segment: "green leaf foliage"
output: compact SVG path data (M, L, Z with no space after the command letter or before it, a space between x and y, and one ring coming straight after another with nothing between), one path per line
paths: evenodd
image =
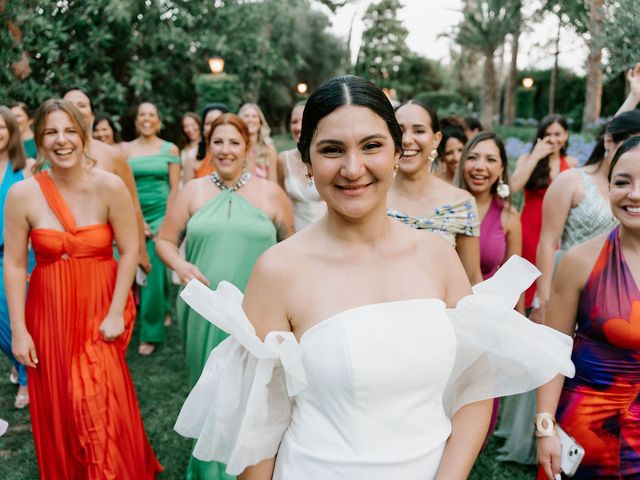
M408 31L397 17L398 11L403 6L399 0L381 0L368 6L363 18L364 28L361 47L358 53L357 63L355 69L356 74L372 81L381 88L386 87L393 87L396 80L398 79L403 61L410 53L406 43Z
M166 124L175 125L183 112L197 108L196 82L200 75L208 73L207 58L214 54L226 59L226 72L234 76L243 100L257 101L275 124L284 124L284 118L296 98L294 85L303 80L312 89L325 80L345 70L346 44L328 32L329 20L325 14L312 8L311 0L215 1L171 0L62 0L54 2L24 0L7 2L0 19L3 26L12 21L21 30L20 42L14 41L7 28L0 29L0 103L21 100L34 107L45 99L60 95L67 86L80 86L90 95L95 109L117 117L131 117L140 101L152 101L157 105ZM31 74L22 81L15 76L11 67L25 52L30 58ZM344 2L327 0L321 3L334 9Z

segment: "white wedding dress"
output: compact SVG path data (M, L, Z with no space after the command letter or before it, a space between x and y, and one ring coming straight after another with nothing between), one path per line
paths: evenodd
M528 391L554 378L558 373L570 377L575 373L570 358L573 339L552 329L534 323L512 310L520 294L539 274L531 264L515 256L491 279L474 287L474 294L461 299L456 308L450 309L439 299L418 299L360 306L334 315L306 331L298 343L291 332L271 332L262 343L241 308L242 294L233 286L223 281L215 292L194 280L181 292L185 302L231 336L212 352L200 379L185 402L175 427L180 434L198 439L193 455L200 459L226 462L228 474L237 474L260 460L277 456L273 478L279 480L347 480L434 479L451 429L451 418L457 409L471 402Z

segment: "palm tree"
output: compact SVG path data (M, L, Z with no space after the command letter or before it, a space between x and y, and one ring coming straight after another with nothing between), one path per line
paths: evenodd
M519 0L469 0L463 12L464 18L457 28L455 35L456 42L462 47L479 52L484 56L484 64L483 71L484 81L482 89L481 119L486 128L490 129L493 125L494 110L498 93L498 89L494 59L495 53L499 46L504 43L506 35L513 32L516 21L515 5Z

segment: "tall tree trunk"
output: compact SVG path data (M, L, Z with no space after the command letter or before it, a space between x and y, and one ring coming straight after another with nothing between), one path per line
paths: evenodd
M515 96L517 80L517 59L518 53L520 32L519 28L512 34L511 57L510 66L505 93L505 98L503 112L503 124L507 126L512 126L515 121Z
M555 42L554 61L554 65L551 74L549 92L549 96L548 113L550 114L555 112L555 101L557 89L558 77L558 68L559 48L561 25L561 20L558 16L558 27Z
M583 131L596 121L600 114L601 108L603 75L602 68L602 50L600 44L603 27L603 8L604 0L592 0L590 4L590 20L589 24L590 36L589 47L590 51L587 59L586 88L585 101L582 127Z
M505 49L506 41L502 41L504 42L498 47L498 65L496 71L496 91L494 109L494 113L500 114L501 93L505 84L504 66L505 60Z
M493 126L494 107L497 95L497 84L494 59L495 50L488 50L485 52L484 71L484 79L482 95L481 120L483 127L487 130L492 130Z

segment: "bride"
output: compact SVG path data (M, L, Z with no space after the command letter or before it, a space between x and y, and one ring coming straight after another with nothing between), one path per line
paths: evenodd
M175 428L182 435L198 438L194 454L199 459L225 461L228 471L243 480L292 479L466 479L486 436L494 397L530 390L560 374L573 376L570 337L529 321L512 310L520 294L538 275L534 267L515 256L490 280L471 288L456 251L441 237L415 230L386 216L386 196L402 157L402 134L389 101L379 89L358 77L346 76L327 81L307 101L298 149L329 211L324 218L266 252L256 264L244 296L233 285L222 282L215 292L193 280L181 295L192 308L232 335L212 353L199 381L184 405Z

